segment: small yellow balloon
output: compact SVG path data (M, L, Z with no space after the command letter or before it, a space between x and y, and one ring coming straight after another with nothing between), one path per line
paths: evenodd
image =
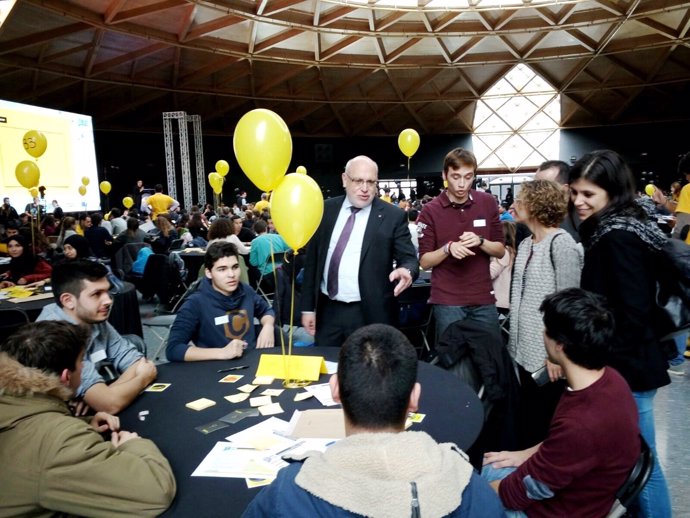
M447 189L448 188L448 184L447 180L443 180L443 187Z
M299 165L296 169L296 173L305 175L307 174L307 170L306 167Z
M28 189L38 186L40 175L40 171L37 165L32 161L22 161L16 166L15 175L20 185Z
M85 196L87 192L86 186L84 185L80 185L78 189L78 191L81 196Z
M647 184L645 187L645 192L648 196L652 196L656 190L656 187L652 184Z
M47 140L44 134L35 130L31 130L23 135L23 145L28 154L29 154L35 158L37 158L44 154L47 148Z
M398 141L399 147L403 154L409 158L415 154L419 147L420 143L420 138L418 133L413 129L405 129L399 134Z
M129 197L124 197L122 201L123 206L128 209L132 207L134 203L134 201L131 197L127 196Z
M108 195L111 191L112 186L111 186L110 182L106 181L102 181L99 185L100 189L103 194Z
M228 174L229 170L229 165L227 161L223 160L220 160L216 162L215 167L216 171L221 177L225 177Z
M223 183L224 181L222 176L217 172L209 173L208 178L209 183L213 190L215 194L220 194L222 191Z
M85 176L81 178L81 182L83 186L88 186L90 182L90 179L86 176Z
M237 124L233 137L233 149L239 165L249 179L262 191L268 192L274 190L282 180L289 166L292 155L292 141L289 129L283 119L275 113L266 109L255 109L245 114Z
M324 207L323 196L317 183L308 175L294 173L286 175L281 183L276 187L271 198L271 216L277 231L286 242L293 250L297 250L306 245L318 228L322 218Z
M33 198L38 197L39 193L38 189L36 188L31 188L29 191L31 195Z

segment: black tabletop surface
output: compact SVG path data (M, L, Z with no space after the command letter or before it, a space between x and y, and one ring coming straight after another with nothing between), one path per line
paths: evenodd
M145 392L127 409L120 414L122 429L137 432L142 436L153 440L169 460L175 474L178 486L177 497L165 516L226 517L240 516L248 504L260 489L247 489L244 479L232 478L190 477L192 473L217 442L232 434L261 422L265 417L246 418L235 425L205 435L193 428L215 420L239 408L249 408L249 400L236 404L229 403L223 397L237 392L237 387L253 380L261 353L280 354L280 348L260 351L252 350L246 352L244 358L228 361L159 364L157 382L173 384L162 393ZM439 442L453 442L465 450L471 446L480 432L484 417L482 405L472 390L455 376L439 368L420 361L418 379L422 386L419 412L427 415L422 423L412 425L412 430L424 430ZM275 417L289 421L294 409L322 408L314 397L298 403L292 401L296 390L287 390L273 400L280 403L285 412ZM337 362L338 347L297 348L292 354L318 355ZM241 380L233 384L217 382L227 374L216 371L234 365L249 365L249 368L229 373L245 375ZM215 400L216 406L198 412L185 407L186 403L203 397ZM138 414L144 409L150 412L143 422L139 420ZM282 388L281 380L275 380L269 388ZM329 376L322 374L319 383L327 382Z

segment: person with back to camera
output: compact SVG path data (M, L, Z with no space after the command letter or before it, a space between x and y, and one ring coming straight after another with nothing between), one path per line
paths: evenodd
M412 345L402 332L386 324L372 324L359 329L347 338L340 351L337 374L330 377L330 387L334 400L342 403L345 420L346 437L328 448L325 453L312 453L303 463L294 463L280 470L275 481L257 495L244 513L243 518L278 517L350 517L399 518L403 517L424 518L497 518L505 516L502 506L487 484L476 474L463 453L452 443L439 444L424 432L407 432L404 427L408 412L417 410L421 389L417 381L417 355Z
M657 282L655 271L659 254L666 238L654 221L648 221L643 209L635 202L635 182L631 171L622 157L612 150L599 150L585 155L574 164L570 172L570 210L576 212L582 222L579 231L585 250L581 284L582 288L606 296L616 317L617 329L608 364L618 370L630 387L638 407L640 432L656 456L654 416L654 399L657 389L670 383L667 360L658 339L667 332L659 329L664 316L655 301ZM666 518L671 517L671 507L667 485L659 462L655 462L651 477L639 496L640 508L643 517Z
M175 480L169 463L153 443L133 433L121 430L118 417L100 411L88 421L73 417L67 403L81 383L82 365L88 339L88 329L65 322L47 321L24 325L0 346L0 466L0 517L44 517L74 515L93 517L132 516L157 516L167 509L175 496L176 488ZM101 434L110 434L108 441Z

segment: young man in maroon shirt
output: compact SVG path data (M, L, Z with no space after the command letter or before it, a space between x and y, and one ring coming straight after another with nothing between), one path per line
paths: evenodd
M612 312L604 306L604 298L578 288L570 288L546 297L540 308L544 316L544 341L549 360L562 366L569 388L562 396L553 418L547 438L541 443L522 451L485 453L482 476L490 481L507 509L525 511L508 516L591 518L607 516L615 499L615 494L625 481L640 453L640 440L636 405L627 383L616 370L605 365L615 331Z
M448 188L433 200L425 205L418 221L420 266L425 269L432 268L430 303L434 304L434 314L436 321L436 335L438 340L447 327L455 321L469 319L498 327L498 318L490 275L490 257L504 257L503 233L496 202L492 195L472 189L477 165L475 156L468 150L457 148L447 154L444 161L442 176Z

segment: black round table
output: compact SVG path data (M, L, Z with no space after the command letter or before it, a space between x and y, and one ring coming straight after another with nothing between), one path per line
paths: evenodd
M137 293L134 284L127 282L123 282L124 288L113 296L113 302L108 320L120 334L135 334L143 338L143 333ZM24 311L32 322L36 320L44 307L54 302L54 297L43 298L38 300L34 300L30 297L20 303L15 303L4 300L0 302L0 309L14 308Z
M237 388L253 380L261 354L280 354L280 349L248 350L242 358L230 361L171 363L159 365L157 382L172 384L162 393L145 392L128 408L120 414L122 429L135 432L154 441L169 460L177 480L177 496L165 516L226 517L240 516L259 489L247 489L244 479L234 478L191 477L192 473L218 441L224 441L226 437L267 419L263 416L246 418L236 424L205 435L193 428L215 420L237 409L250 407L248 400L238 404L229 403L222 397L238 392ZM418 379L422 387L419 412L426 415L422 423L414 424L410 430L423 430L439 442L453 442L465 451L473 444L482 428L484 417L484 411L480 401L470 387L448 372L426 363L419 362ZM298 403L293 401L295 390L286 390L280 396L274 398L286 412L275 417L288 421L295 409L323 408L314 397ZM293 349L293 354L324 356L328 360L336 361L340 348L324 347ZM198 412L185 407L186 403L203 397L215 400L216 406ZM227 374L242 374L244 378L233 384L217 382ZM235 365L248 365L248 369L218 374L217 369L226 368ZM254 392L259 393L265 388L282 388L281 380L275 380L271 386L263 386ZM144 421L139 420L138 415L143 409L149 412ZM318 383L326 382L330 376L322 374Z

